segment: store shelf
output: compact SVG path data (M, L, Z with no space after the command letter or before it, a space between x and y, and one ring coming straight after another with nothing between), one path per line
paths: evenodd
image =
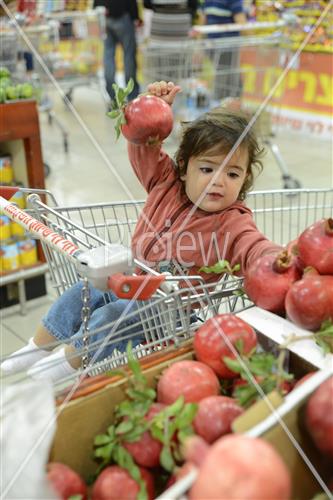
M39 121L37 105L36 100L18 100L16 101L0 104L0 146L8 150L12 149L15 143L15 155L19 160L19 164L15 167L22 169L21 163L25 163L25 171L24 176L26 185L31 188L41 189L45 189L44 174L44 167L41 147ZM25 310L26 298L25 281L43 274L49 269L45 261L40 245L38 248L38 257L39 261L31 266L24 266L12 271L7 271L0 273L0 287L15 283L18 285L18 296L21 308L21 313L24 314ZM24 156L19 152L23 150Z

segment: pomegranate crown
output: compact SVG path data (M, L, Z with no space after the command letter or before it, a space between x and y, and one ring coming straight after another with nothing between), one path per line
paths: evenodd
M134 87L134 82L131 77L126 87L121 89L115 82L112 86L115 95L115 99L111 101L111 111L106 114L112 119L116 119L115 127L117 140L119 138L121 130L122 125L126 124L126 121L124 113L124 109L127 102L128 95L131 93Z

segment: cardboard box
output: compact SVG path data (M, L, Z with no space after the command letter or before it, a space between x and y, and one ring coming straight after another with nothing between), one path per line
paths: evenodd
M93 460L93 443L95 435L105 432L112 420L114 406L123 400L126 380L118 380L113 382L110 378L110 384L98 391L82 398L69 402L63 409L60 405L57 421L57 429L49 461L58 461L68 465L78 472L86 479L96 471L96 464ZM267 405L261 400L257 406L257 414L253 420L253 406L238 422L237 431L247 432L251 435L261 435L270 441L281 454L290 468L293 480L293 500L307 500L321 488L280 425L276 421L276 416L267 410ZM326 474L325 468L316 451L301 427L301 416L306 398L322 380L328 376L327 371L321 370L306 383L286 397L285 401L275 396L275 407L280 406L282 417L290 432L296 439L321 473ZM155 385L156 377L173 362L193 358L193 353L190 340L182 350L182 354L178 355L176 349L169 349L158 355L150 357L150 367L144 370L145 375L149 381L150 385ZM291 351L290 356L290 364L298 373L299 377L317 368ZM256 425L260 419L267 423L261 428ZM251 412L252 413L251 430L248 430ZM169 499L175 498L168 495Z

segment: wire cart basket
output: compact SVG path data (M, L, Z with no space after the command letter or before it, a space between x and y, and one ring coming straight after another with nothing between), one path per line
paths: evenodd
M17 34L11 29L10 25L1 18L0 19L0 66L7 68L11 72L15 71L17 61L18 39Z
M23 212L3 198L0 198L2 209L9 217L23 225L41 241L48 264L53 283L59 294L85 277L83 289L87 291L86 280L99 289L106 292L109 288L120 298L137 300L137 311L126 314L126 319L134 319L130 327L122 327L118 320L102 327L111 330L104 342L114 346L113 356L100 360L91 359L85 373L92 375L105 372L127 362L126 354L117 349L120 340L133 340L131 329L134 323L142 326L143 337L133 351L138 358L148 355L158 350L176 346L193 335L194 331L208 318L223 312L238 312L252 305L250 301L240 293L242 286L242 278L224 275L218 283L206 285L201 276L175 276L159 274L131 256L129 248L134 228L144 205L144 201L105 203L69 207L47 206L36 193L27 198L32 208L28 212ZM323 217L331 217L333 212L333 189L301 189L293 191L280 190L252 192L248 197L248 204L253 211L258 228L277 244L286 244L297 236L306 226ZM97 351L103 342L92 340L97 331L91 331L87 328L83 335L83 346L80 354L87 356L87 348ZM88 323L89 314L81 318ZM9 191L14 188L3 188L2 192ZM140 275L132 273L135 270L145 274ZM83 291L83 303L88 298Z
M75 88L81 86L102 85L101 73L102 65L102 41L105 35L105 16L103 7L94 10L57 12L50 14L38 24L31 25L24 28L28 43L41 58L46 67L60 86L68 100L72 101L72 95ZM52 87L53 83L39 59L35 68L44 87Z
M291 55L286 43L288 39L283 29L289 22L296 22L293 18L273 23L249 23L242 25L231 24L206 26L194 26L194 33L211 36L213 38L189 38L175 41L152 39L142 48L143 68L143 79L145 84L154 81L173 81L182 86L182 92L177 95L174 109L176 125L173 132L180 135L181 123L193 120L210 109L220 105L228 106L243 110L252 115L260 108L256 121L256 133L270 150L281 172L284 189L296 189L301 187L300 181L292 177L277 145L274 141L273 116L279 114L283 92L283 81L279 82L282 72L287 69ZM276 29L273 33L263 34L263 30L268 25ZM242 32L242 36L232 36L238 30ZM230 31L231 36L226 36ZM214 37L221 34L220 38Z

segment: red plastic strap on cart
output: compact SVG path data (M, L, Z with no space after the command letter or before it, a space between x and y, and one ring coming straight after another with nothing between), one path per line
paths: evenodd
M150 275L136 276L127 276L121 273L117 273L108 278L108 286L119 298L130 299L134 297L139 300L148 300L158 288L163 281L165 281L165 276L161 275L157 276Z
M0 186L0 196L1 196L7 200L8 200L20 189L19 187L7 186Z

